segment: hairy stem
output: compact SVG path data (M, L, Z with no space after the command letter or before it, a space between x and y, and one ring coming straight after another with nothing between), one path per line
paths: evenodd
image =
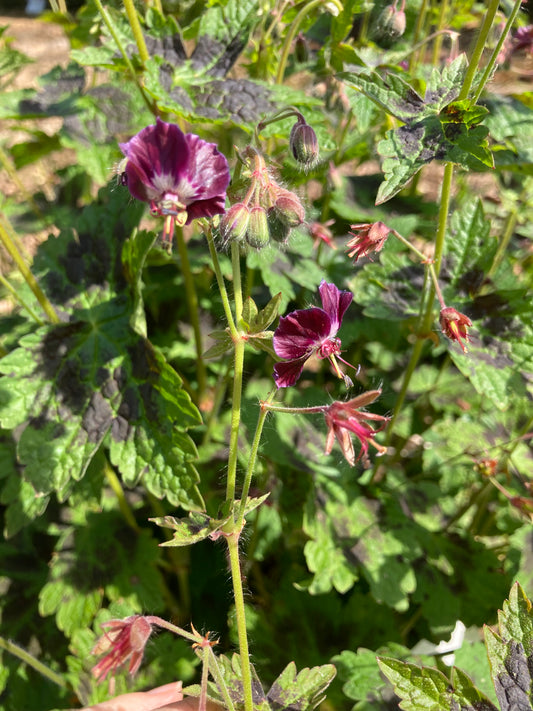
M124 0L124 5L129 22L132 29L142 63L145 64L150 58L146 45L137 13L134 5L133 0Z
M37 299L43 310L51 323L59 323L59 318L52 305L40 287L25 261L15 245L4 225L0 221L0 240L15 263L20 272Z
M41 662L36 659L24 649L10 641L0 636L0 648L8 652L13 655L58 686L65 688L69 686L63 678Z
M253 711L252 680L246 624L244 597L238 547L239 543L239 532L235 531L226 538L228 547L230 567L234 597L235 609L240 656L241 660L242 678L244 702L244 711Z

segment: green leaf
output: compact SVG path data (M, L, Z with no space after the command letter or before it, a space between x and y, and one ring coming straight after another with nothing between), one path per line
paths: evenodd
M169 516L149 519L161 527L168 528L174 531L172 539L159 545L169 547L175 547L191 545L209 537L215 540L222 534L221 529L231 518L236 516L241 502L238 500L233 503L232 511L221 519L215 519L203 513L191 512L187 519L179 519ZM248 497L245 508L245 516L263 503L271 494L267 493L261 497L253 498Z
M516 583L510 591L509 600L504 602L503 609L499 614L499 635L492 631L489 627L485 627L485 637L491 668L491 673L496 692L502 711L527 710L533 706L533 618L532 605L520 585Z
M197 410L182 387L182 380L152 345L130 327L131 320L139 324L138 291L145 244L136 257L130 256L125 276L120 257L124 240L139 219L143 206L129 206L125 193L105 190L100 193L100 203L85 210L79 217L77 238L66 232L43 243L35 260L35 268L51 300L62 313L65 323L43 327L21 339L18 347L0 361L0 421L5 429L22 425L17 451L20 462L25 465L24 477L41 496L56 491L60 499L66 499L73 483L83 476L100 445L105 444L111 459L127 485L132 486L142 480L147 489L159 498L166 496L174 505L199 506L196 488L198 476L191 462L196 458L195 446L185 430L201 421Z
M450 238L448 242L448 253L452 265L449 269L451 276L450 286L455 289L468 278L474 282L481 282L491 265L497 248L497 240L490 237L491 222L485 216L482 201L478 198L472 198L463 205L460 210L454 212L451 217L450 228Z
M401 706L406 711L426 711L431 708L437 711L455 711L460 708L466 711L497 711L496 707L478 690L474 687L467 675L457 669L453 669L451 682L437 669L419 666L387 657L382 657L377 659L381 670L386 677L393 683L396 694L402 699Z
M294 662L290 662L272 685L267 694L267 699L275 708L290 709L294 711L311 711L324 700L326 690L331 683L336 674L335 667L331 664L310 668L304 668L298 674Z
M207 349L203 355L206 359L219 357L233 350L234 346L233 340L228 330L216 331L210 333L208 336L216 342Z

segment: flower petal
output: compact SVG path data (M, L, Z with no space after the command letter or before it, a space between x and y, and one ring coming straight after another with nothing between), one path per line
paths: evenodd
M277 388L286 387L291 387L299 378L304 366L307 357L281 362L274 364L274 377Z
M296 359L309 356L330 334L332 329L330 318L324 310L317 307L307 309L297 310L285 317L281 317L273 338L273 346L276 353L280 358L291 359Z
M189 184L191 199L180 192L180 196L185 203L189 205L194 201L200 200L207 201L214 199L221 200L224 208L225 192L230 180L229 168L225 156L219 152L216 144L205 142L194 134L187 134L185 138L189 149L189 157L185 179Z
M324 311L328 314L331 322L331 336L336 334L340 327L344 313L350 304L353 298L353 294L348 291L341 291L333 284L328 283L323 280L319 287L319 291Z
M130 192L135 198L146 201L161 199L164 194L168 192L177 193L177 189L189 163L189 147L186 137L177 125L167 123L158 118L156 124L149 126L142 130L127 143L119 144L122 151L128 160L126 167L127 185Z

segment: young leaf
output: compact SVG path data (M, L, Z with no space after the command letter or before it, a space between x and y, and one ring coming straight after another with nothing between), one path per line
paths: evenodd
M324 700L326 690L336 675L336 668L331 663L318 667L304 668L298 674L294 662L290 662L272 685L267 694L267 700L274 709L290 709L294 711L311 711Z

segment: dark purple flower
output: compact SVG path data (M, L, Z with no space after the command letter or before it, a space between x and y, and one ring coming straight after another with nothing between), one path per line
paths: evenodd
M225 212L225 193L230 177L227 161L214 144L205 142L194 134L184 134L177 125L166 123L157 117L156 124L145 128L127 142L119 145L127 160L124 173L125 181L132 196L142 201L149 202L153 213L165 217L164 241L171 241L175 224L182 225L189 224L193 219L221 214Z
M273 338L273 346L276 354L285 361L274 365L274 378L278 388L292 386L298 379L308 358L315 353L320 358L329 358L339 378L347 379L341 372L335 359L341 352L341 342L336 336L341 324L344 313L352 301L353 295L347 291L340 291L335 285L322 281L319 290L323 308L314 307L295 311L285 317L281 317Z

